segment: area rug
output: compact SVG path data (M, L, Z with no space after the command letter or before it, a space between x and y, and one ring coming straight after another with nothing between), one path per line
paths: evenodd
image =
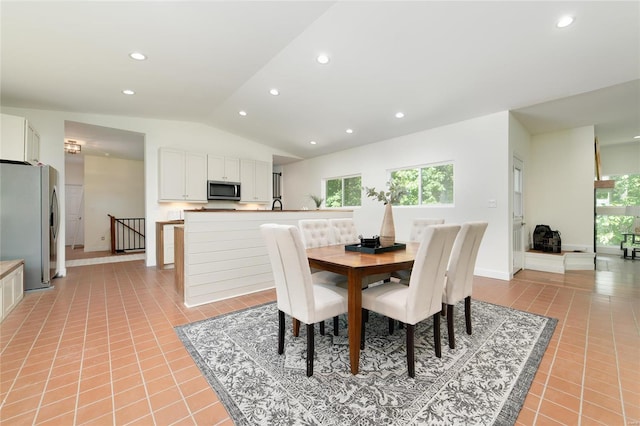
M340 336L333 336L328 322L326 335L321 337L316 326L316 352L313 377L306 377L306 344L305 327L301 327L300 337L292 337L291 319L287 318L285 354L277 355L277 306L272 303L177 327L176 332L200 369L225 406L236 425L503 425L514 424L558 320L474 300L472 304L473 335L465 334L463 304L456 306L456 349L452 350L447 345L446 320L442 325L442 358L435 357L433 345L433 321L429 319L417 325L415 334L416 376L414 380L407 375L404 329L389 336L387 318L371 313L366 328L366 345L360 356L360 373L354 376L350 372L346 317L341 317Z

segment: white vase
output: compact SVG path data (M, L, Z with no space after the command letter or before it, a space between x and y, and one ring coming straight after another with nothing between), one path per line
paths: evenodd
M385 247L392 246L395 242L395 230L393 217L392 206L389 202L385 206L385 210L384 214L381 228L380 233L380 241L381 247Z

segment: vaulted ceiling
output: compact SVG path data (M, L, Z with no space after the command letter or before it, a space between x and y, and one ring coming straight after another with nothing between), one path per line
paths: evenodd
M628 143L640 132L640 3L636 1L608 2L576 1L567 2L401 1L287 1L63 2L55 1L31 2L3 1L0 5L1 66L0 85L2 106L7 106L190 121L204 123L273 147L298 158L308 158L504 110L513 110L532 134L594 123L602 143ZM556 21L563 15L572 15L576 20L570 27L556 28ZM133 51L143 52L148 58L139 62L128 57ZM316 57L326 53L330 62L321 65ZM135 91L135 95L123 95L124 88ZM280 92L276 97L268 92L274 87ZM395 118L396 112L404 112L404 118Z

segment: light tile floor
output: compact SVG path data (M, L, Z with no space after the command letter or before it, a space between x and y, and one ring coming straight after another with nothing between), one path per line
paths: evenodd
M173 270L160 271L145 267L142 260L68 268L68 277L54 280L55 289L30 293L0 325L0 425L39 424L63 425L82 424L232 425L227 412L198 370L174 332L174 326L274 300L276 292L268 291L188 309L184 307L174 289ZM523 270L510 282L477 277L474 284L474 298L558 318L559 323L527 397L517 423L523 425L609 425L640 424L640 262L627 261L609 271L576 271L562 275Z

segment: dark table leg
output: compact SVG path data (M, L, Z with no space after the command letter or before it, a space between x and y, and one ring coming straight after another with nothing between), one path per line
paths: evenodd
M361 335L362 313L362 290L361 286L362 280L362 275L360 270L356 269L350 269L348 275L348 329L351 373L355 376L359 370L360 341Z

